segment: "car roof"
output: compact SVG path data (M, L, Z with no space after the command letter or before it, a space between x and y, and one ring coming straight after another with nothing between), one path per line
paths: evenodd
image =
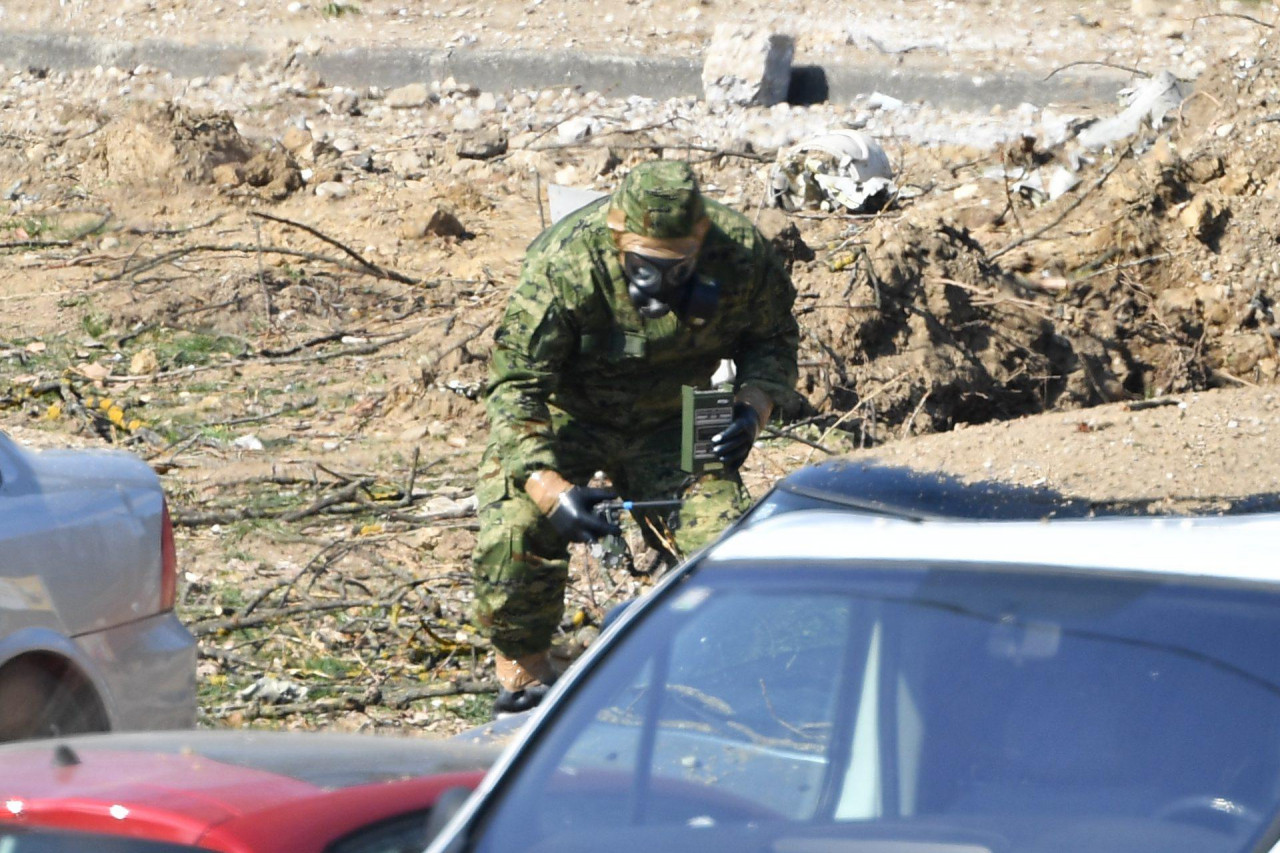
M1227 498L1158 496L1149 498L1103 499L1072 496L1044 486L1024 485L993 480L965 480L935 471L925 471L885 464L873 458L835 458L797 470L783 479L762 503L784 502L790 505L829 505L861 510L867 512L913 519L952 518L983 520L1029 520L1047 518L1078 518L1108 516L1146 516L1176 507L1181 515L1250 514L1280 510L1280 493L1254 494Z
M901 563L941 563L977 566L1022 566L1122 573L1152 573L1280 584L1280 567L1274 553L1280 540L1280 513L1217 517L1121 517L1030 521L912 520L847 510L803 509L769 515L767 507L706 551L702 565L750 562L827 562L852 560Z
M1099 508L1087 501L1069 497L1047 488L988 481L967 482L945 474L882 464L874 460L837 458L797 470L780 481L776 490L832 505L903 518L959 518L1000 520L1082 517L1098 514Z

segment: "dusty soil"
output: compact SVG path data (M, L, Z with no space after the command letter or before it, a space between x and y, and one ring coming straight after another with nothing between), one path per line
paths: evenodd
M460 80L401 94L333 89L282 62L216 80L182 81L148 68L69 73L10 68L0 89L0 427L29 443L128 447L161 473L175 510L185 577L181 612L201 640L202 705L206 724L422 728L449 732L486 715L492 663L468 618L467 560L474 538L473 475L486 431L479 395L492 334L525 246L545 221L547 183L610 188L630 165L657 154L691 158L708 192L750 213L790 260L804 336L799 391L745 468L755 494L803 463L846 451L973 478L998 477L1153 510L1229 511L1271 504L1280 491L1275 434L1280 136L1276 55L1260 36L1274 9L1172 6L1146 17L1122 6L947 4L839 23L849 34L812 26L825 4L786 4L804 51L855 50L868 22L959 20L954 38L895 57L949 62L980 55L1033 68L1063 64L1081 33L1090 59L1119 61L1125 49L1153 71L1192 50L1205 66L1193 94L1166 123L1096 152L1081 151L1072 136L1014 138L999 146L893 144L903 194L875 216L767 208L763 191L774 148L731 145L705 128L774 121L784 138L800 126L853 124L860 114L840 105L712 116L694 102L642 107L576 91L477 93ZM288 12L263 4L125 3L104 17L99 4L9 2L0 25L193 38L216 20L224 37L442 44L473 25L483 45L556 46L591 6L571 0L405 11L386 3ZM653 3L618 5L613 28L573 34L580 47L609 50L624 36L646 51L698 45L728 6ZM572 655L611 602L642 592L648 579L604 570L579 553L561 643ZM1079 186L1051 202L1014 178L1077 161ZM1026 50L1043 17L1064 28L1057 53ZM1013 18L1008 40L983 39L989 20ZM563 132L584 119L592 133Z

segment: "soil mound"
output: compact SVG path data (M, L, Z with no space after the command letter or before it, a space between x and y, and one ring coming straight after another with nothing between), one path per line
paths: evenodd
M129 186L167 186L178 182L195 183L212 183L216 168L229 164L244 164L256 155L256 147L242 137L230 113L198 113L185 110L170 103L137 106L107 124L99 134L86 140L84 168L92 178Z
M1214 388L1274 383L1280 368L1275 342L1280 333L1273 311L1280 282L1280 253L1273 224L1280 214L1280 131L1277 127L1274 50L1256 58L1225 58L1168 119L1091 154L1070 141L1047 149L1035 138L952 170L957 182L900 204L844 239L853 249L828 260L826 269L799 270L807 354L801 388L816 411L852 431L862 443L1030 414ZM1056 170L1073 177L1077 187L1050 200L1042 188ZM829 275L844 269L847 280Z

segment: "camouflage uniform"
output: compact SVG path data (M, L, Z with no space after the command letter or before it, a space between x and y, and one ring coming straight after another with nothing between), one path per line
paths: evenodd
M573 483L585 484L598 469L607 473L619 494L633 500L685 497L683 507L659 520L668 523L677 549L686 556L706 544L749 505L737 471L706 473L695 481L679 468L682 384L706 387L721 358L735 360L738 386L751 385L779 401L794 391L798 328L791 311L796 292L770 245L743 215L703 198L710 225L698 255L697 274L719 282L720 300L712 317L696 329L672 313L655 319L643 317L631 303L614 235L605 224L611 201L606 197L556 223L530 244L518 283L496 335L486 402L492 433L481 464L477 492L481 525L474 560L477 617L500 652L513 657L546 650L561 619L568 566L567 545L523 490L527 476L540 469L557 470Z

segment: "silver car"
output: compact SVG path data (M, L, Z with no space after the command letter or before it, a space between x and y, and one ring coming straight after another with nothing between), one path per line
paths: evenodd
M783 853L1267 853L1280 847L1280 514L1225 518L1085 518L1091 508L1039 492L893 479L874 493L848 487L851 471L830 467L789 477L728 534L627 609L558 685L466 806L430 848L433 853L624 851Z
M27 451L0 432L0 740L76 732L193 726L195 715L195 641L174 615L177 569L173 535L160 480L141 460L124 452L76 450Z

